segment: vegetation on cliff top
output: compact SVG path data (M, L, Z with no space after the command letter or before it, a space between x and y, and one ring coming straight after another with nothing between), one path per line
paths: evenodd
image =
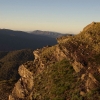
M100 77L99 79L100 73L100 27L100 23L97 23L93 22L93 23L84 28L82 32L80 32L80 34L73 36L63 37L58 39L58 45L50 47L46 47L38 50L35 52L39 53L35 55L37 55L37 60L36 58L33 64L33 62L29 62L25 63L27 67L25 68L30 68L32 73L33 71L35 75L34 75L33 79L34 83L34 87L32 92L33 100L99 100L100 98L100 88L98 84L100 84ZM11 60L15 61L14 63L18 62L22 62L19 60L24 59L22 60L26 61L28 56L25 56L26 52L25 51L24 56L22 52L21 55L21 56L13 56L17 58L16 59L11 56L11 57L12 58L8 59L5 53L0 57L2 58L0 61L3 66L3 61L7 61L6 66ZM73 68L74 68L74 64L72 67L73 62L75 64L74 62L76 62L82 65L84 67L80 68L80 71L76 73ZM7 68L5 67L7 72L9 73L9 71L8 69L12 70L14 68L12 67ZM61 58L61 53L62 51L66 57L64 60L64 56ZM60 50L60 53L56 52L57 48L61 49ZM60 57L62 60L58 60L55 58ZM43 66L43 68L41 68L41 63ZM41 70L38 71L39 67ZM90 88L91 91L87 90ZM95 85L96 81L98 83ZM10 74L7 74L10 76L11 72ZM29 54L31 52L30 50ZM16 54L18 55L20 53ZM76 65L75 65L76 67L78 66ZM0 73L4 74L1 72L0 72ZM93 88L95 87L96 85L96 88ZM95 83L94 81L95 79Z
M43 72L37 76L35 76L34 82L35 86L34 84L34 90L35 90L33 94L35 100L65 100L67 99L76 100L74 99L78 100L78 99L82 100L82 98L83 97L79 96L80 84L79 86L80 82L77 77L77 75L73 69L73 68L70 64L66 59L62 59L64 60L58 62L53 65L51 65L47 66Z
M89 92L85 92L87 91L87 87L85 86L86 82L90 77L88 75L91 73L95 79L99 82L100 82L100 80L99 75L100 75L98 70L100 65L100 27L100 23L92 23L84 29L83 30L81 33L75 36L61 37L63 38L58 39L58 44L60 48L65 54L69 60L69 61L64 59L64 60L54 63L50 65L50 63L46 66L45 67L42 73L38 74L38 76L36 76L34 81L35 83L34 87L35 89L34 93L33 94L35 100L93 100L97 99L99 100L100 98L99 93L100 95L100 89L99 87L94 89ZM53 55L54 49L54 47L50 48L45 49L47 50L42 51L41 55L45 58L47 57L48 59L52 57L50 56L55 56ZM69 64L75 62L76 61L84 66L83 71L82 69L79 73L75 73L72 66ZM92 78L91 77L90 87L91 89L93 84L94 85ZM86 75L86 76L84 80L81 80L81 75ZM70 60L70 63L69 62Z

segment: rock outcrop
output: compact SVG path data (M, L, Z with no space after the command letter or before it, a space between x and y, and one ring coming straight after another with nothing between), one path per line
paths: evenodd
M32 96L34 89L34 75L38 76L38 74L42 73L43 69L44 71L44 67L45 67L49 64L54 63L63 59L66 58L65 54L61 51L58 45L57 45L53 47L43 47L45 48L35 50L33 53L35 57L34 61L32 62L27 62L19 67L18 72L21 77L15 85L15 86L11 94L10 96L9 94L9 100L33 100L32 97ZM47 55L48 53L48 57Z
M56 67L56 63L61 61L64 59L68 60L73 67L76 73L73 72L71 78L75 74L75 78L75 79L79 86L76 86L78 89L74 88L76 87L74 86L73 87L79 96L80 98L84 98L85 100L89 100L86 95L88 92L96 90L97 92L100 88L100 64L100 60L98 60L98 59L100 55L100 31L100 23L93 23L91 24L83 29L83 30L80 34L73 36L63 37L58 39L58 44L54 46L50 47L45 47L41 49L39 49L33 52L34 56L35 54L35 59L30 65L30 62L22 65L19 68L19 73L21 77L17 83L16 83L14 88L10 96L9 95L9 100L44 100L48 99L48 97L46 98L45 96L45 92L44 94L40 94L44 91L41 90L43 89L49 96L52 90L52 88L50 91L50 85L54 83L53 82L60 81L56 78L52 79L50 75L53 69L51 70L50 71L51 66L55 65ZM66 95L65 97L61 96L64 98L68 98L65 100L70 100L71 98L66 93L73 90L74 89L70 90L72 88L69 88L70 86L65 82L67 84L66 87L60 89L61 92L62 90ZM36 86L36 84L42 84L43 87ZM52 97L56 98L55 95L52 95ZM57 90L57 94L61 95ZM66 73L69 74L66 71L65 75L67 76ZM59 86L63 86L61 83ZM45 99L43 99L42 95L43 96L44 96ZM43 82L43 81L46 83L43 84ZM72 100L76 100L78 99L74 99ZM51 80L47 79L50 78ZM63 91L65 89L64 88L67 90ZM70 93L74 93L74 90L73 92ZM92 98L95 98L95 94L94 97ZM42 77L44 77L45 74L45 78ZM56 87L55 85L54 89ZM38 97L38 99L35 98ZM67 70L67 65L66 68ZM63 72L58 72L61 73ZM55 75L57 74L52 74ZM45 86L44 85L46 85L48 86ZM75 91L75 93L74 96L76 93Z
M27 98L30 100L32 100L31 96L32 94L31 93L33 89L34 84L33 79L33 73L28 70L29 69L26 69L24 65L22 65L20 66L18 71L21 77L15 85L15 86L13 90L11 95L9 95L9 100L21 100L19 99L23 100L27 100Z

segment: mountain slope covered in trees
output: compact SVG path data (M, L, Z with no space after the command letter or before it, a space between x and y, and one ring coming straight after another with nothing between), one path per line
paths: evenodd
M0 51L0 100L8 100L8 95L10 94L8 94L12 89L13 88L15 83L19 78L20 77L18 73L18 70L19 66L27 61L33 61L34 57L33 54L33 50L29 49L22 49L24 50L19 50L7 52L6 51L2 52L4 51Z

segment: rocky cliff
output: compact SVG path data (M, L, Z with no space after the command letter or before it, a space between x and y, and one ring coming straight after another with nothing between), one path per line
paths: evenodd
M12 92L9 96L9 100L59 100L95 100L95 99L99 100L100 98L99 93L100 95L100 23L92 22L94 23L90 24L84 28L82 32L81 31L78 35L72 36L62 37L58 39L58 44L54 46L50 47L46 47L34 51L35 60L32 62L27 62L19 67L19 73L21 77L15 85L15 86Z

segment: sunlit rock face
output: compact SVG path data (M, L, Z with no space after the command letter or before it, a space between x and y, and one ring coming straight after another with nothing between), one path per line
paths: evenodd
M32 72L31 72L27 69L23 66L25 65L21 65L19 68L18 73L19 71L19 74L21 77L15 85L14 89L13 89L12 93L9 97L9 100L17 100L15 99L21 100L19 99L25 100L25 98L29 97L30 99L31 100L31 92L33 88L34 83L33 80L33 76Z
M52 70L50 69L52 65L54 65L58 62L62 61L64 59L68 60L72 66L72 70L73 68L75 73L73 73L69 76L72 76L72 74L75 74L77 78L76 80L80 81L79 82L78 84L79 88L79 92L78 90L79 95L77 96L82 96L84 100L88 100L86 96L90 91L96 91L100 90L100 60L100 23L92 23L85 27L81 33L75 36L61 37L63 38L58 39L58 44L54 46L49 46L39 49L35 50L33 53L35 57L35 59L29 66L28 63L20 66L18 72L21 77L17 83L16 83L14 88L10 96L9 95L9 100L35 100L32 98L36 98L37 97L41 99L34 99L37 100L44 100L46 99L42 99L44 95L46 96L45 92L47 88L49 89L48 91L47 92L49 96L51 92L52 94L52 91L50 87L48 86L51 84L51 87L53 86L52 84L54 84L52 80L48 81L51 83L48 85L46 84L48 80L51 76L53 69ZM58 74L54 74L54 77L51 78L51 80L52 78L55 82L56 78L54 80L53 78ZM70 88L68 91L64 91L69 94L70 90ZM41 85L41 87L39 86L43 83L43 88ZM99 91L96 95L100 94ZM95 93L94 95L94 100L95 100ZM44 77L45 77L43 80L41 79ZM64 83L66 83L68 82L65 82L63 79ZM74 83L76 81L73 81L73 85ZM43 92L42 88L43 89L45 90ZM74 93L73 88L71 91L73 91ZM64 97L67 98L67 95ZM55 70L57 71L59 68ZM34 83L38 83L38 87L37 84ZM77 90L77 86L75 89ZM70 99L73 99L70 97L69 95ZM45 84L44 84L43 82L45 82ZM75 92L74 96L76 94ZM54 96L53 100L55 98ZM67 70L67 65L66 68ZM49 73L50 71L50 75Z

